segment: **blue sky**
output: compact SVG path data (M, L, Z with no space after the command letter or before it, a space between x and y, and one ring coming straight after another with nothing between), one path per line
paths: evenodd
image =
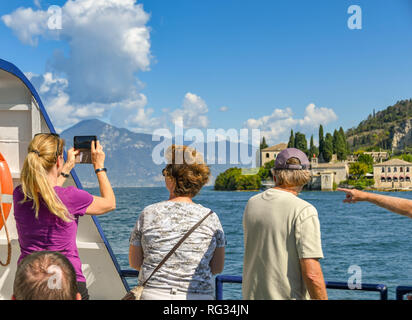
M402 99L411 99L412 71L412 1L400 0L390 2L382 0L356 1L276 1L211 0L207 1L182 0L173 1L144 0L139 2L150 17L144 25L150 32L150 63L146 68L136 67L136 91L147 99L135 108L151 109L147 116L156 120L151 128L136 124L143 118L136 118L134 131L150 131L176 110L184 114L188 92L197 98L188 102L190 106L205 103L207 112L202 109L209 128L241 128L248 125L250 119L265 132L268 126L283 126L272 134L272 144L285 140L290 129L317 134L318 121L304 121L306 107L313 102L316 114L331 109L336 117L325 117L324 124L328 131L341 126L345 129L355 126L375 109L380 110ZM36 47L23 42L17 36L23 26L11 27L0 21L0 57L15 63L22 71L42 75L49 71L65 79L64 68L53 67L53 53L59 49L69 60L73 50L65 34L58 40L41 35ZM40 1L40 9L31 1L1 1L0 16L10 14L20 7L46 11L49 5L58 5L64 8L66 1ZM355 4L362 8L362 30L351 30L347 27L348 7ZM111 72L110 56L117 51L115 47L113 51L101 53L107 59L97 66ZM277 109L285 110L291 109L281 122L278 118L263 120ZM111 121L107 107L99 114L101 119ZM82 105L95 106L102 101L90 99ZM69 124L95 114L81 114ZM77 75L69 78L69 87L75 87L73 79L80 79ZM68 90L69 100L77 92ZM226 113L218 110L223 106L227 107ZM63 128L65 123L61 120L58 125ZM82 109L77 103L73 108ZM193 115L189 123L195 123ZM76 33L69 33L74 39Z

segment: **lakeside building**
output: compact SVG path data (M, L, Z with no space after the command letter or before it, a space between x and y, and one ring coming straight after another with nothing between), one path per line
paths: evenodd
M333 190L334 183L338 184L342 181L347 179L349 174L349 170L347 162L341 162L337 161L337 157L335 153L332 157L331 162L327 163L320 161L315 156L310 159L310 169L312 177L310 182L308 183L307 188L311 190L321 190L326 191ZM283 150L287 148L287 143L279 143L279 144L260 150L260 166L263 166L267 163L276 159L277 155ZM269 188L275 186L272 180L262 182L264 188Z
M412 163L399 159L392 159L387 161L379 163L373 165L373 171L375 183L375 188L388 189L408 189L412 188L411 177Z
M369 155L373 158L373 162L375 163L379 163L384 161L388 159L389 157L389 156L388 152L384 151L380 151L378 152L364 152L364 154L368 154ZM350 162L356 162L358 159L359 154L351 154L353 155L349 155L347 159L349 163Z
M260 150L260 166L264 166L266 163L276 159L277 155L282 151L287 148L287 143L279 143L279 144L269 147Z
M338 184L342 181L347 179L349 172L348 166L346 162L339 162L319 163L318 158L314 157L311 160L311 173L312 177L311 181L308 185L308 188L312 190L317 190L328 191L333 190L333 183Z

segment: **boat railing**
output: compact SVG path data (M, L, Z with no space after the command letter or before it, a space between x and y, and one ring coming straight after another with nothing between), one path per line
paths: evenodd
M121 270L120 275L125 278L131 278L135 277L136 278L138 277L139 273L137 270Z
M408 294L412 294L412 286L398 286L396 289L396 300L403 300L404 295Z
M364 284L363 282L360 288L356 286L352 288L347 282L335 282L325 281L327 289L350 290L363 291L372 291L379 292L380 296L380 300L388 300L388 289L386 285L382 284ZM242 283L242 276L220 275L215 278L216 284L215 288L216 292L216 300L223 300L223 283Z
M360 287L355 286L355 287L350 286L347 282L339 282L325 281L326 287L328 289L359 291L379 292L380 300L388 300L388 287L383 284L374 284L362 283ZM215 292L216 300L223 300L223 283L242 283L242 276L222 275L218 275L215 279ZM412 294L412 286L398 286L396 289L396 300L402 300L406 294ZM135 270L121 270L120 274L123 279L128 278L138 278L139 272ZM127 289L130 290L129 286L127 284Z

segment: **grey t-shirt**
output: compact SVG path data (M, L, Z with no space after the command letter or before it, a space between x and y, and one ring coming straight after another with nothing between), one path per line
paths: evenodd
M251 198L246 206L243 218L244 236L244 243L245 247L242 291L244 299L278 300L295 299L311 299L303 279L300 264L300 258L323 258L321 242L320 226L317 211L312 205L288 192L272 188Z
M147 287L168 289L175 288L183 292L205 294L213 294L213 277L209 264L216 248L225 246L225 236L218 216L214 212L185 240L177 250L155 274L147 283ZM146 207L141 213L132 232L130 240L131 245L143 247L144 258L139 277L139 284L143 283L165 256L182 237L211 210L198 204L168 201L164 201Z

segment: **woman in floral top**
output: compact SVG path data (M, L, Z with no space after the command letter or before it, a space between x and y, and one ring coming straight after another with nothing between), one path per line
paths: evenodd
M209 168L204 162L202 156L193 149L185 146L173 146L167 151L168 164L163 171L166 186L170 194L169 200L147 206L141 213L132 232L130 240L129 259L130 266L139 271L139 285L147 279L163 258L184 235L198 222L209 213L210 209L195 203L191 200L209 180L210 172ZM224 258L225 236L220 222L216 213L212 213L183 243L177 250L153 276L148 282L143 291L141 299L146 300L158 299L163 300L191 300L214 299L213 275L222 272L224 265Z

